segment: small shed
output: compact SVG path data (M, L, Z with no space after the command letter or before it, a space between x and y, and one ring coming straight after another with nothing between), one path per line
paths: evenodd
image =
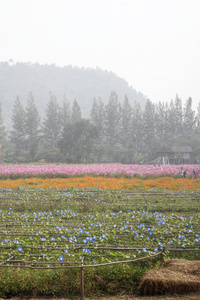
M192 154L193 152L191 147L187 146L183 147L179 147L173 146L173 147L169 149L165 147L162 147L157 153L158 156L168 158L170 164L188 164L192 163Z

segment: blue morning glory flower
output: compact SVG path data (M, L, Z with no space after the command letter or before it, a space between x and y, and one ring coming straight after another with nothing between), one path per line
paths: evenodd
M60 256L59 259L59 261L64 261L64 257L62 256Z
M43 238L42 236L41 241L42 242L46 241L46 238Z
M86 248L85 248L81 250L83 251L81 252L91 254L90 250Z
M18 247L18 251L21 251L19 252L23 251L23 248L22 247Z
M51 241L55 241L57 240L53 237L52 236Z
M69 251L70 250L66 249L64 251L67 255Z
M155 252L158 252L158 247L156 247L154 248Z

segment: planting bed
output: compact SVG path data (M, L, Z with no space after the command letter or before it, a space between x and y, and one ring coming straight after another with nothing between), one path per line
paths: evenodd
M146 271L156 266L160 266L163 258L182 258L200 260L200 224L199 220L200 204L200 186L199 179L189 179L167 177L143 179L135 178L135 170L125 174L127 178L118 176L116 172L112 173L112 178L105 172L103 177L94 172L92 176L88 176L92 169L85 175L80 172L78 177L60 178L62 184L58 182L58 178L44 179L44 177L54 177L51 172L42 171L39 177L37 168L37 178L20 178L20 183L16 180L1 180L0 186L0 296L27 295L42 296L46 295L77 297L80 293L80 272L84 271L85 287L85 295L90 296L114 295L122 293L135 294L139 285L140 276ZM32 177L25 172L16 175L19 177ZM56 166L55 178L59 168L63 177L63 170L61 166ZM12 166L15 170L19 167L22 172L22 166ZM168 188L164 187L164 182L168 184ZM10 177L17 174L10 172ZM167 168L162 176L167 174ZM174 184L169 184L172 179Z

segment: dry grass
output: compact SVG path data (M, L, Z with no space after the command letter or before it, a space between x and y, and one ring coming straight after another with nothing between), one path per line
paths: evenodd
M200 292L200 261L194 261L180 260L176 259L174 260L170 260L165 263L165 269L155 269L151 270L143 275L139 288L144 295L152 295L175 294L183 294L193 292Z

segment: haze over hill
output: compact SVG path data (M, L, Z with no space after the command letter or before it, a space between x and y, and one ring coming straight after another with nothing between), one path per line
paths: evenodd
M37 63L33 64L29 63L19 63L14 64L12 61L0 63L0 80L1 84L0 89L0 101L2 104L2 111L5 125L10 124L13 107L17 95L24 106L26 104L29 92L33 94L35 103L40 114L43 116L45 111L46 106L49 100L49 92L53 93L57 99L58 102L61 106L65 96L71 103L76 99L81 109L83 117L88 117L91 109L94 98L98 99L99 97L106 104L112 91L116 92L120 102L124 101L125 96L127 96L131 105L137 100L143 107L147 99L143 94L130 87L126 81L115 74L99 68L94 69L90 68L83 68L73 67L70 65L62 68L54 65L41 65Z

